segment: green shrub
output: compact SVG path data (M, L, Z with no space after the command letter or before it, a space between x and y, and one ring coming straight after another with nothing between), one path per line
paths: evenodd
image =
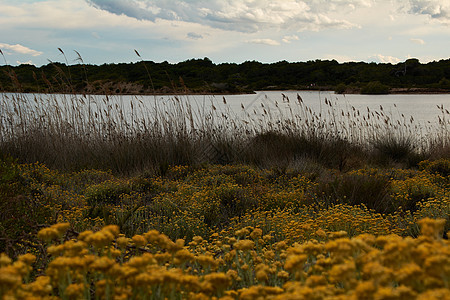
M380 213L392 213L398 208L392 201L390 194L390 187L389 178L376 174L371 174L352 172L337 176L327 181L321 181L317 187L317 194L320 200L321 198L327 205L341 203L351 205L358 205L363 204L368 208Z
M91 185L86 188L85 194L86 200L88 205L107 204L118 204L121 195L130 193L131 189L129 183L125 181L114 179L98 184Z
M364 94L388 94L390 90L389 86L383 84L378 81L373 81L368 83L361 89L361 93Z
M419 167L421 170L425 170L431 173L436 173L440 175L445 177L450 176L450 160L448 159L438 159L440 160L430 161L426 160L419 163Z

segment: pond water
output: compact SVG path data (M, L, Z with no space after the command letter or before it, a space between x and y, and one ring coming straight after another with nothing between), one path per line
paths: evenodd
M158 110L169 111L179 108L180 102L184 108L189 107L199 115L203 115L207 112L213 110L237 117L263 117L269 114L273 119L292 116L308 110L313 114L325 119L333 114L346 114L353 111L364 113L371 112L381 112L393 119L408 120L412 117L416 123L439 124L439 120L450 125L450 94L402 94L380 95L368 95L352 94L346 95L336 94L332 91L259 91L254 94L224 95L182 95L178 96L162 95L153 96L141 95L134 96L128 95L121 96L117 95L107 97L100 95L58 95L36 94L0 94L1 103L3 107L9 103L20 103L24 106L39 106L39 103L46 105L58 103L74 107L78 109L83 109L84 103L95 103L95 107L117 107L128 116L133 109L144 107L154 110L157 106ZM70 105L80 99L83 101L83 105ZM20 101L9 101L13 98L23 99ZM40 101L34 101L35 97Z
M260 113L263 107L277 111L276 104L280 108L295 107L298 103L297 95L299 95L304 104L314 112L326 116L328 111L333 110L338 113L350 111L353 107L361 112L369 110L379 112L381 110L395 118L402 118L402 113L408 120L411 116L418 122L436 123L439 121L438 117L443 118L441 107L443 107L444 114L446 119L450 119L450 115L445 113L445 109L450 112L450 94L410 94L368 95L352 94L346 95L336 94L332 91L321 92L317 91L259 91L254 94L239 95L191 96L187 96L194 103L216 103L222 110L227 106L223 105L223 98L225 98L227 104L234 112L238 113L243 110L242 105L245 111L250 112L256 111ZM156 96L161 98L165 98L168 96ZM332 108L328 105L331 101Z

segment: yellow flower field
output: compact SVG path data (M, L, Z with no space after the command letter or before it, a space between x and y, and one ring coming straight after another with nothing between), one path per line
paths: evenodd
M62 173L40 164L10 164L1 182L2 216L0 226L0 299L450 299L449 196L450 177L442 167L447 161L419 163L419 169L361 169L343 173L330 170L318 174L259 169L242 165L190 167L172 166L164 177L149 176L119 177L109 172L87 170L71 173Z
M231 235L213 234L207 240L197 236L187 245L183 239L173 240L154 230L128 238L120 234L118 226L109 225L96 232L90 231L81 232L76 238L65 241L61 239L70 227L69 223L59 223L39 231L38 237L46 242L47 267L37 272L32 268L37 256L29 253L20 255L15 262L3 253L0 257L0 292L3 299L220 299L450 299L450 242L441 238L445 221L426 218L419 221L422 233L418 238L404 237L393 234L377 236L365 233L349 238L345 231L322 233L322 241L311 239L305 242L289 244L284 241L273 243L273 235L263 235L261 228L245 227Z

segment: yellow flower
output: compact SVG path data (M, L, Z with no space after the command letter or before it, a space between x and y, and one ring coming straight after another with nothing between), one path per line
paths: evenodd
M444 219L435 219L425 218L418 221L418 222L421 228L421 234L424 236L430 237L434 239L441 239L443 235L444 227L446 220Z
M260 282L267 282L269 279L269 275L270 269L267 265L263 264L260 264L256 266L255 271L256 271L255 274L256 279Z
M263 233L261 229L257 228L256 228L251 232L250 237L254 240L255 240L259 239L262 235L262 233Z
M233 245L237 250L247 251L250 250L254 248L255 244L252 240L240 240Z
M105 273L106 272L115 264L115 261L113 259L103 256L98 258L90 265L90 268L99 272Z
M117 245L120 249L124 249L128 246L129 242L129 239L125 237L118 237L116 240Z
M8 265L12 263L12 261L5 253L1 253L0 256L0 267L2 267Z
M376 287L373 282L374 281L360 281L356 287L354 291L355 294L357 299L372 299L375 292L377 288Z
M54 225L53 224L52 228L56 229L60 235L61 236L66 233L66 232L69 228L70 227L70 223L59 223Z
M147 243L147 241L144 236L140 235L134 235L132 238L133 243L134 243L137 248L144 247Z
M204 276L204 283L203 287L207 289L209 291L222 291L226 289L231 283L231 281L229 277L224 273L211 273Z
M44 241L48 241L47 242L61 237L61 236L60 232L57 229L50 227L46 228L44 228L39 231L38 234L38 238Z
M108 225L102 228L103 231L107 231L109 232L115 237L119 236L120 232L119 226L115 225Z
M197 262L201 264L203 267L207 267L209 266L213 268L215 268L218 264L218 262L212 256L208 255L200 255L196 257Z
M69 299L79 299L84 297L82 297L84 294L85 288L84 284L80 283L73 283L69 285L68 285L66 289L65 288L65 293Z
M286 260L284 267L287 270L291 272L298 270L302 270L303 268L303 266L307 259L307 255L301 254L299 255L290 255Z
M187 261L190 261L194 259L194 255L191 253L186 249L181 249L175 253L175 259L178 259L178 263L183 263Z
M31 283L27 286L27 290L29 290L33 295L38 296L47 296L52 291L52 287L50 283L50 277L46 276L38 276L35 281Z

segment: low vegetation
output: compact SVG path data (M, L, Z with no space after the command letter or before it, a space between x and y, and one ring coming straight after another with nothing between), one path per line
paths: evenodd
M378 111L340 110L332 100L324 99L324 114L316 114L304 104L300 96L293 100L285 96L271 108L263 106L250 113L244 107L241 113L231 111L224 98L220 103L211 100L196 106L187 97L156 98L150 104L137 97L126 103L120 96L62 95L13 93L0 95L0 299L448 299L450 295L450 257L448 237L450 228L450 160L449 111L442 106L438 106L438 124L420 124L410 118L385 112L382 106Z
M449 296L450 264L448 236L450 211L449 186L450 160L422 161L418 170L394 169L360 169L345 173L328 170L301 173L290 171L280 174L278 169L264 170L242 165L206 165L202 167L171 166L164 176L149 176L119 177L107 172L92 170L64 173L49 169L41 164L18 164L12 161L2 161L2 205L0 263L0 292L3 297L27 298L31 296L44 299L54 296L64 299L129 299L209 299L213 297L224 299L284 299L295 296L300 299L331 299L335 297L361 299L444 299Z

